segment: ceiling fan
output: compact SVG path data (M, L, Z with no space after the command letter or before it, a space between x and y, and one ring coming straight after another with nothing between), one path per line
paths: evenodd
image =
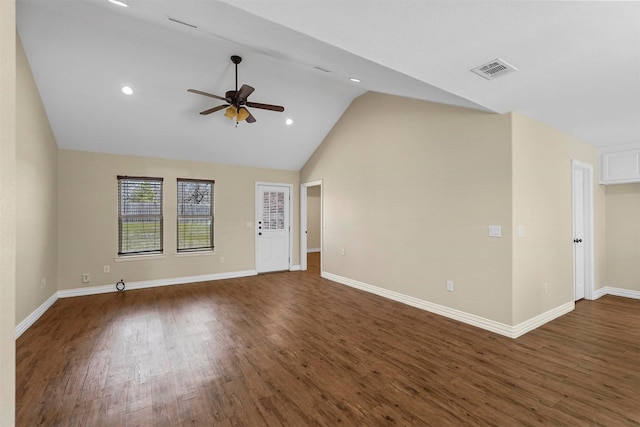
M241 56L233 55L230 59L235 65L235 90L227 91L224 97L194 89L189 89L187 91L225 101L226 103L200 112L201 115L207 115L226 108L225 117L236 120L236 124L241 121L245 120L249 123L254 123L256 120L246 107L262 109L280 112L284 112L284 107L276 105L265 104L261 103L250 102L246 99L256 89L244 83L238 91L238 65L242 60Z

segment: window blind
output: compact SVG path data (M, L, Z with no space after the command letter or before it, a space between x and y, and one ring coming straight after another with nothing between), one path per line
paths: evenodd
M180 178L176 181L178 186L177 193L177 252L213 250L214 246L214 181L205 180L184 179Z
M119 230L118 247L118 255L126 255L148 253L161 253L163 249L162 185L163 178L135 177L118 176L118 226Z

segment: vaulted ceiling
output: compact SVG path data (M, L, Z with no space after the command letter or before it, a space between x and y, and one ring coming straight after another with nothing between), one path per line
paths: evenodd
M17 0L17 27L59 148L297 170L301 168L354 98L369 90L500 113L517 111L599 147L640 142L640 2L483 1L287 1L121 0L130 7L121 7L106 0ZM248 83L256 89L249 101L285 106L284 113L250 109L258 122L235 124L220 111L206 116L198 112L219 105L221 101L187 92L188 87L220 95L235 87L234 70L230 55L240 55L239 84ZM519 70L489 81L469 70L499 57ZM122 86L131 86L133 95L122 94ZM284 124L291 117L293 125Z

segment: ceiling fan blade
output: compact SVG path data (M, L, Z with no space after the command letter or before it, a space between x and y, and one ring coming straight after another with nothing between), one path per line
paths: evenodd
M204 115L207 115L220 110L229 106L228 104L223 104L203 111L198 114Z
M245 119L247 123L255 123L256 121L255 117L247 110L247 111L249 114L249 116Z
M284 112L284 107L275 105L266 104L250 102L246 102L246 105L249 107L262 109L280 112Z
M247 98L255 89L249 85L243 84L237 94L238 98L246 100Z
M201 95L210 97L221 100L226 101L226 99L220 96L212 94L198 90L194 89L188 89L187 91Z

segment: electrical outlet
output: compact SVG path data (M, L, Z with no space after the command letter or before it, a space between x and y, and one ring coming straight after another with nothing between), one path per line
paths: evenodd
M45 287L47 283L46 282L46 277L43 277L41 280L41 282L40 287L43 288Z
M341 250L341 255L344 256L345 254L345 250L343 247Z
M446 285L447 291L449 292L453 292L454 290L454 282L451 280L447 280Z
M108 265L104 265L103 269L104 273L110 273L110 266Z
M495 237L500 238L501 236L501 226L499 225L489 225L489 237Z
M548 294L548 283L544 283L543 288L544 286L544 294Z
M89 283L90 281L90 274L88 273L83 273L82 276L82 283Z
M219 256L219 261L220 263L224 263L225 262L225 258L221 256L220 258Z

